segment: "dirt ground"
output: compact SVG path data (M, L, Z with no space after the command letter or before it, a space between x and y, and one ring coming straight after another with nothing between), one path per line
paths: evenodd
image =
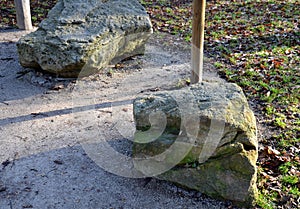
M170 183L153 178L133 178L138 176L131 165L131 141L134 131L134 124L132 116L132 100L140 95L178 87L184 84L190 73L190 47L172 37L160 34L154 34L146 47L145 55L125 61L115 68L112 66L101 73L79 80L61 78L31 69L21 67L18 62L18 57L15 42L27 32L9 29L0 31L0 137L1 141L0 164L0 209L31 208L85 208L201 208L228 208L231 204L210 199L198 192L184 190ZM211 65L205 64L205 80L220 81Z

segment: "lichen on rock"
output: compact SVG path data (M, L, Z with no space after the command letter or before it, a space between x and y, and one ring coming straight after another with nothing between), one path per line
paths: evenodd
M258 145L256 133L256 120L240 87L231 83L213 83L203 82L178 90L161 92L137 98L134 102L134 116L137 128L133 150L136 168L148 176L152 175L162 179L174 182L188 188L195 189L216 198L230 200L240 206L251 207L257 197L256 178L256 163L258 155ZM155 118L152 114L160 112L160 116ZM159 121L165 117L165 124ZM142 139L152 139L147 141Z
M46 71L67 77L74 77L88 75L98 71L110 64L116 63L128 57L144 53L144 46L152 31L152 27L150 19L144 7L140 4L138 0L111 0L105 1L91 0L87 1L77 0L59 0L52 10L49 12L48 16L39 26L38 30L27 35L21 38L17 44L20 64L25 67L40 68Z

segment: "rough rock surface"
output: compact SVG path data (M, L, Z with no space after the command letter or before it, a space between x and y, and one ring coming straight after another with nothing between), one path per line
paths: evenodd
M92 73L101 69L111 63L114 64L125 58L144 53L144 45L149 36L152 32L152 28L150 20L145 10L138 0L91 0L87 1L77 0L59 0L55 6L49 13L48 18L41 23L38 30L20 39L17 45L21 65L25 67L39 68L66 77L76 77L80 74L84 75Z
M168 91L137 98L134 103L134 116L137 130L135 134L135 140L133 152L136 159L135 166L145 174L174 182L186 187L200 191L210 196L222 199L230 200L240 206L251 207L257 197L256 178L256 161L258 156L255 118L241 89L237 85L230 83L212 83L204 82L178 90Z
M115 104L133 99L142 92L150 92L154 89L158 90L167 89L177 85L179 79L183 80L190 71L188 67L190 62L190 46L184 42L178 41L177 37L166 34L156 33L152 35L146 45L145 56L139 56L121 63L125 69L116 69L112 76L105 73L90 76L79 82L73 83L72 79L64 79L35 71L31 69L22 69L18 62L17 50L15 43L26 31L0 29L0 138L1 142L0 165L0 209L7 209L33 208L38 209L50 208L61 209L73 209L124 208L128 209L135 208L151 209L155 208L178 209L186 208L191 209L227 209L232 204L209 198L196 191L187 191L167 182L154 179L137 179L127 178L113 174L100 167L89 156L80 144L85 143L89 136L100 133L105 135L105 140L118 152L125 154L130 151L131 141L125 139L120 133L119 125L130 124L124 126L128 130L134 132L134 127L132 109L132 103L119 106L112 106L104 104ZM204 63L204 79L213 80L220 80L217 76L217 72L213 65L214 61ZM71 109L83 103L91 105L95 104L95 99L98 104L103 104L103 108L76 113L72 113ZM87 87L84 92L85 101L77 100L83 96L78 91L78 83L86 82L80 89ZM52 89L57 84L63 84L64 88ZM91 120L90 116L99 116L99 121ZM107 160L107 164L112 164L111 160Z

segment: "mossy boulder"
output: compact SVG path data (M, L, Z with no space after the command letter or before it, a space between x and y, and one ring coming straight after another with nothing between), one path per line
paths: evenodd
M167 91L143 96L134 100L134 116L137 129L133 149L135 160L135 167L148 176L154 176L158 178L174 182L188 188L195 189L213 197L232 201L238 205L250 208L254 203L257 196L256 179L256 163L258 155L258 145L256 133L256 120L240 87L231 83L213 83L203 82L179 90Z
M17 44L20 64L25 67L40 68L46 71L66 77L77 77L80 73L82 76L91 74L100 70L109 64L113 64L118 62L125 58L144 53L144 45L152 31L152 27L149 16L143 6L136 0L92 0L88 1L78 0L59 0L52 10L49 12L48 16L39 26L38 30L27 35L21 38Z

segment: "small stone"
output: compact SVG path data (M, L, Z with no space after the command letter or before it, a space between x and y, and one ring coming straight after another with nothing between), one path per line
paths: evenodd
M0 192L5 192L7 189L1 181L0 184Z
M58 83L56 84L49 89L54 90L56 90L57 91L65 88L64 84L62 83Z
M63 161L59 160L55 160L53 161L55 164L62 165L63 163Z
M4 168L10 164L11 163L10 160L5 160L5 161L1 163Z
M30 204L25 204L21 207L26 208L32 208L34 207Z

